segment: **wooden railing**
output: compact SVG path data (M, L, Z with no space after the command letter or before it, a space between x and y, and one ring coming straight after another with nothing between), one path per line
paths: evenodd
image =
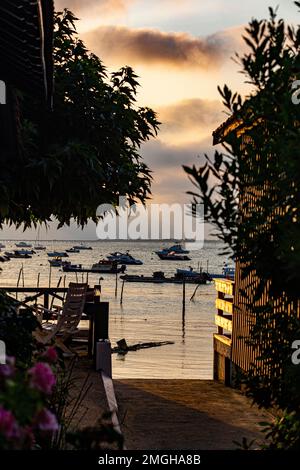
M225 383L229 381L230 373L231 348L232 344L232 330L233 308L233 302L235 285L234 281L227 279L214 279L217 296L216 303L217 313L215 316L215 323L217 327L217 332L214 336L214 375L215 379L224 381Z

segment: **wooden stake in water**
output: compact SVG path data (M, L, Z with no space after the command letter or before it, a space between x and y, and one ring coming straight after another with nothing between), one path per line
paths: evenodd
M76 282L77 284L78 282L78 277L77 272L75 272Z
M37 280L37 288L39 288L40 280L40 273L38 273Z
M51 281L52 271L52 267L50 263L49 274L49 289L51 286Z
M116 272L115 287L115 296L117 299L118 285L118 273Z
M64 275L63 282L63 286L65 290L66 284L66 275ZM63 300L65 300L66 292L64 292L63 295Z
M182 307L182 312L183 316L185 315L186 301L186 286L185 277L183 277L183 290Z
M193 300L195 296L197 291L201 284L198 284L195 289L193 295L191 296L190 301L194 301Z
M19 273L17 283L17 289L18 289L21 277L22 269L22 268L21 266ZM18 300L18 292L16 292L16 300Z
M121 306L123 303L123 294L124 290L125 280L123 280L122 285L121 291L120 302Z
M24 271L24 266L22 263L22 281L23 289L25 286Z

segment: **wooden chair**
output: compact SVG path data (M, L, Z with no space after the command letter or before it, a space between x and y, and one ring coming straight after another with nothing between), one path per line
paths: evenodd
M38 318L41 324L41 328L36 330L33 334L34 338L40 343L45 345L52 343L64 352L68 354L74 354L69 347L65 344L78 330L78 326L81 319L85 303L87 288L87 284L82 284L70 283L69 286L65 302L61 311L58 316L56 323L48 323L44 324L42 321L42 314L38 313Z

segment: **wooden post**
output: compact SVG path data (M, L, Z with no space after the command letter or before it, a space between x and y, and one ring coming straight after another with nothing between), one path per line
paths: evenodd
M37 288L39 288L40 280L40 273L38 273L37 282Z
M125 280L123 280L122 285L121 291L120 304L121 306L123 303L123 296L124 288Z
M50 263L49 274L49 289L51 286L51 281L52 267Z
M183 290L182 307L182 314L185 315L186 299L186 286L185 277L183 277Z
M19 272L17 283L17 289L18 289L21 276L22 268L21 268ZM16 290L16 300L18 300L18 293Z
M24 266L22 262L22 281L23 289L25 286L24 271Z
M101 302L99 303L95 303L91 306L92 310L90 313L92 315L93 329L93 339L92 346L94 363L96 366L96 358L97 344L99 340L104 340L109 338L109 302Z
M63 285L64 289L66 288L66 275L64 275L63 280ZM64 301L65 300L66 294L66 292L64 291L63 296Z
M217 297L218 299L222 299L222 301L225 297L225 294L221 292L218 291L217 293ZM223 335L223 328L219 326L218 327L218 334ZM217 312L218 310L218 315L220 316L224 316L224 314L223 310L218 309Z
M76 282L78 285L78 276L76 271L75 274Z
M186 299L186 286L185 277L183 277L183 291L182 308L182 339L184 343L185 337L185 317Z
M115 296L117 299L118 285L118 272L116 272L115 287Z
M49 293L45 292L44 295L44 307L45 309L49 309Z
M107 376L111 378L112 376L112 371L111 350L111 345L109 340L101 340L97 342L96 347L96 370L98 371L100 370L104 372Z

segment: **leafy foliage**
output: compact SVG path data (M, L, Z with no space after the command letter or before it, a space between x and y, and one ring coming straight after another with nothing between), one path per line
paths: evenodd
M13 161L3 161L0 176L1 186L0 223L5 221L19 225L23 223L27 227L40 221L47 222L53 215L61 224L69 223L71 218L75 218L78 224L85 225L89 218L95 219L97 206L103 203L117 203L119 194L126 195L130 201L136 200L144 202L150 193L151 175L149 168L141 161L140 150L141 144L157 134L159 124L153 109L136 106L136 97L138 85L137 76L130 67L124 67L109 76L100 59L88 51L83 42L77 37L76 26L77 19L68 9L55 15L54 49L55 79L54 110L47 113L40 109L40 103L33 96L19 94L21 117L22 154Z
M254 19L246 29L245 41L250 51L238 59L248 83L252 85L252 94L244 99L238 93L234 93L225 85L220 91L225 108L233 115L224 126L217 131L214 136L217 143L223 140L223 151L216 151L212 160L207 156L205 165L200 168L184 168L193 182L201 191L191 193L196 203L199 199L205 204L207 220L213 223L218 230L218 235L232 251L242 269L242 277L248 287L243 292L248 314L254 319L248 341L255 350L258 361L245 377L249 395L262 407L276 407L287 412L283 420L274 424L273 446L288 448L290 444L294 447L300 444L299 424L300 416L300 367L292 364L291 358L293 341L300 338L299 311L300 261L300 187L300 161L299 157L300 119L300 106L292 103L293 83L300 78L300 27L289 26L270 8L270 19L258 21ZM292 445L287 434L283 440L284 428L283 423L288 423L291 412L295 423ZM251 281L250 273L255 274L255 282ZM249 289L255 294L249 295Z
M38 323L36 318L30 310L24 310L22 313L18 314L16 305L12 299L8 298L6 294L2 291L0 291L0 340L4 341L6 348L6 355L15 357L19 365L27 365L31 364L32 354L35 348L34 339L33 341L32 332L37 328Z

